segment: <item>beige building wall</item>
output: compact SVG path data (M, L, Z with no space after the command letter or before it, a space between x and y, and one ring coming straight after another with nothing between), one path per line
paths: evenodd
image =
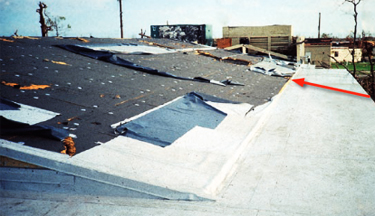
M351 62L352 60L352 54L351 54L353 49L351 49L347 47L332 47L331 52L331 56L335 57L335 58L338 62L342 62L346 61L347 62ZM355 49L354 60L356 62L361 61L362 55L362 50L360 49ZM335 62L332 58L331 61L331 62Z
M311 63L316 65L317 66L326 67L324 66L330 67L330 59L332 59L328 56L331 54L331 45L315 45L311 46L305 45L305 54L310 53L311 55Z
M292 42L293 29L291 25L273 25L269 26L236 26L232 27L228 26L223 28L223 38L232 38L232 45L236 45L241 43L241 40L248 40L251 45L261 48L277 52L277 51L286 49Z
M296 55L297 59L297 62L301 62L301 60L304 61L305 51L305 45L306 44L302 43L305 39L305 37L301 36L299 37L298 37L296 42L297 42L296 50L297 54L296 53L297 57Z
M252 37L273 36L292 36L292 26L290 25L273 25L269 26L237 26L233 27L227 26L228 27L223 27L223 37L225 38L238 37Z

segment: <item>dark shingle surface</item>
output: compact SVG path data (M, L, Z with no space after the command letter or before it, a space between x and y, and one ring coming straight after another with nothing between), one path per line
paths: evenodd
M194 77L199 76L220 81L228 78L245 84L245 86L228 86L224 87L211 84L180 80L152 75L75 54L54 46L60 44L85 44L81 41L70 39L43 38L38 40L24 39L17 39L12 42L0 41L0 51L1 81L16 83L21 85L40 84L52 85L50 88L38 90L21 90L1 84L1 97L29 105L61 113L61 115L43 123L60 128L66 127L77 128L70 131L78 136L75 140L78 153L97 145L96 142L105 142L115 137L110 125L128 118L160 105L192 91L196 91L230 100L260 105L276 94L286 82L285 78L267 76L251 72L248 66L222 62L206 56L199 55L194 52L180 52L171 54L155 55L126 55L116 54L120 57L140 65L150 67L181 76ZM14 142L23 141L28 145L58 152L64 148L61 143L39 137L14 135L12 136L0 137ZM163 39L103 39L91 38L89 43L134 43L146 45L148 44L140 41L148 41L178 48L192 48L198 46L186 43ZM220 57L233 55L233 53L222 50L210 51ZM79 117L67 125L57 124L73 117ZM260 57L241 56L255 62L261 61ZM52 63L51 60L65 62L69 66Z

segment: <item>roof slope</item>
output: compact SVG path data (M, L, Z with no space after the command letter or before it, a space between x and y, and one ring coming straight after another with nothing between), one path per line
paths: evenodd
M105 143L116 136L108 125L136 115L165 103L189 92L196 91L226 99L258 105L267 101L276 94L286 81L282 78L264 76L249 71L247 66L222 62L208 57L196 54L193 50L203 46L162 39L103 39L91 38L89 43L73 39L40 38L35 40L29 39L11 39L15 42L0 41L1 81L18 84L22 86L39 85L49 85L49 88L33 90L24 90L0 84L1 92L1 97L24 104L60 113L60 115L44 123L61 129L67 128L78 137L74 139L78 154L95 146L97 142ZM152 75L72 53L57 47L55 45L78 44L101 44L132 43L150 46L158 45L190 50L175 53L152 55L135 55L115 54L119 57L137 64L184 77L201 77L219 81L229 79L246 84L243 86L222 86L157 76ZM16 142L23 142L27 145L56 152L60 152L64 148L60 143L31 136L8 136L3 138ZM234 56L234 53L217 50L224 56ZM255 63L262 58L249 57Z
M375 125L375 103L370 99L306 86L302 88L295 83L289 82L281 93L267 108L260 112L261 116L255 125L244 139L246 146L236 163L237 169L222 190L216 197L216 202L161 202L149 200L126 200L131 203L131 208L124 209L120 212L143 214L149 214L164 205L162 214L169 212L177 212L181 215L196 213L211 212L212 214L235 215L246 213L252 215L292 214L297 215L365 215L374 213L375 157L374 135ZM297 72L294 78L305 78L307 81L363 93L365 92L352 77L344 70L319 70L304 68ZM77 212L91 204L86 203L82 200L76 199L82 205L69 209L72 213ZM56 203L52 196L51 202L61 207L53 211L57 213L66 205L64 202ZM94 204L98 207L97 211L110 212L103 204ZM18 201L17 194L3 193L4 195L17 198L14 202ZM110 199L102 197L103 201L113 203ZM117 203L114 208L119 208L123 204ZM18 211L17 207L9 212Z

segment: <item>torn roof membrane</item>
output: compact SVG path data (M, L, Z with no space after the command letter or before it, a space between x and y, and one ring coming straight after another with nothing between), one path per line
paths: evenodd
M19 103L14 102L6 99L0 98L0 135L15 135L19 136L26 135L30 135L44 137L60 141L64 141L65 146L66 146L66 153L71 156L75 154L74 141L70 137L69 131L51 126L38 124L51 119L61 114L50 111L34 107ZM65 144L68 143L69 145Z
M0 116L1 126L0 124L1 128L0 134L3 135L15 135L30 134L36 136L40 136L49 138L61 141L68 137L69 137L69 132L66 130L46 125L31 125L29 124L16 121L5 118L2 116Z
M275 62L271 60L272 61L263 61L256 64L250 66L250 70L256 72L272 76L291 77L295 72L296 71L292 69L281 65L279 65Z
M233 82L228 80L220 81L205 79L207 78L197 77L192 78L190 77L184 77L175 75L168 72L160 71L156 69L142 66L121 58L112 53L110 50L103 48L107 46L101 47L101 45L93 45L88 46L76 45L56 45L59 47L72 52L92 58L100 60L122 66L132 69L155 75L172 78L183 80L187 80L201 82L210 83L222 86L231 85L244 85L237 82ZM90 48L97 46L101 48L97 50ZM116 46L122 47L122 44ZM137 45L134 47L143 47ZM115 45L110 45L111 47ZM130 47L134 45L130 45Z
M163 107L148 114L133 120L116 128L116 131L121 134L128 137L144 141L163 147L170 145L177 139L197 125L198 126L215 129L226 116L224 112L218 110L205 102L199 94L195 93L190 93Z
M21 105L14 102L6 99L0 98L0 111L3 110L20 110L18 109L22 106Z
M129 43L118 43L114 44L97 44L77 45L78 46L98 51L108 51L113 53L130 54L134 55L145 54L162 54L175 53L178 51L169 49L156 47L152 46L147 46Z
M3 99L2 99L0 103L0 116L2 116L5 118L15 121L32 125L46 121L51 119L60 114L54 112L23 104ZM19 107L16 109L7 109L6 106Z

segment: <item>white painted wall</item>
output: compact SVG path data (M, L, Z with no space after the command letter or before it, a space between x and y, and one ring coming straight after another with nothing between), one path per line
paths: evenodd
M335 57L337 61L341 62L346 61L346 62L350 62L352 61L352 57L351 53L353 49L349 49L348 47L332 47L331 50L331 56ZM362 50L357 48L356 50L355 48L355 62L357 62L361 61L362 55ZM332 58L331 61L331 62L335 62Z

